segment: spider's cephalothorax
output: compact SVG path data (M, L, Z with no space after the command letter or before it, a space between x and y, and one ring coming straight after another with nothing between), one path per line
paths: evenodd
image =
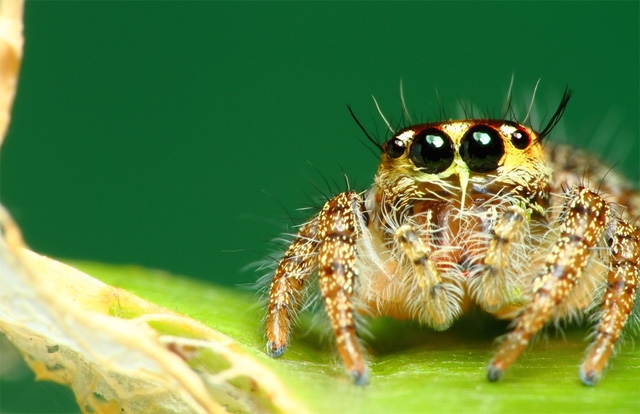
M303 292L312 283L319 283L321 296L344 364L357 384L366 383L366 367L357 338L356 314L418 320L437 329L445 329L473 303L496 316L518 319L488 367L488 378L495 381L515 361L531 339L546 323L583 314L594 315L595 334L579 373L584 384L596 383L633 308L640 276L640 229L631 223L640 210L640 195L621 177L585 153L543 141L560 118L570 97L568 91L548 125L539 133L514 121L477 119L420 124L403 128L382 145L382 157L372 188L362 193L344 192L327 201L319 213L303 226L280 262L271 281L266 326L268 352L274 357L284 353L292 323L303 303Z

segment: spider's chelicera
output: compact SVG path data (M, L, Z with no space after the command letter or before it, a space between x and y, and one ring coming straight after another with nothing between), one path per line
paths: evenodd
M344 191L326 202L318 214L299 228L299 232L280 261L271 280L266 321L267 351L274 357L284 353L297 312L304 306L304 290L317 283L343 363L357 384L367 383L367 370L357 335L356 314L418 320L436 329L446 329L472 304L500 317L516 319L516 323L489 364L488 379L497 381L544 325L579 315L590 315L595 323L593 339L579 371L582 382L593 385L599 378L617 340L630 317L637 294L640 269L640 230L633 222L640 210L640 196L625 179L585 152L544 141L561 116L572 93L568 91L546 127L539 133L513 121L477 119L439 122L409 126L397 132L381 146L382 156L373 186L365 192Z

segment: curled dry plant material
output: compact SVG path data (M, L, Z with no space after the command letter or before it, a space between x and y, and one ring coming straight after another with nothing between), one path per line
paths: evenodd
M265 412L295 413L303 411L288 394L279 380L232 339L185 316L146 301L124 290L107 285L71 267L28 250L21 242L19 230L0 206L0 221L2 236L0 242L0 329L18 349L39 379L55 381L71 387L83 412L178 412L182 413Z
M593 338L578 373L583 383L591 385L597 382L625 325L631 320L637 294L640 264L640 232L636 220L640 210L640 195L623 177L588 153L547 140L566 108L572 93L568 89L548 123L538 132L514 118L510 105L502 119L467 119L410 125L397 130L387 123L393 135L381 145L370 139L381 151L380 163L371 188L363 192L345 191L328 200L317 214L303 224L270 277L266 322L267 352L273 357L283 355L299 310L314 296L307 291L318 287L342 361L356 384L367 384L367 368L359 338L358 315L413 319L442 331L472 306L502 318L516 319L513 328L490 361L487 376L490 381L497 381L545 325L586 316L593 325Z

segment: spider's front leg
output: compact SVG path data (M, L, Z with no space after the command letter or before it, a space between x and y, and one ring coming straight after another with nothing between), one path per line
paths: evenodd
M533 280L533 298L520 315L515 328L507 337L490 364L487 376L490 381L495 381L501 378L504 371L513 363L526 347L530 340L552 316L554 310L566 297L572 289L586 266L592 249L600 240L609 220L609 206L599 195L582 186L567 195L568 199L561 217L560 236L553 246L545 261L544 269Z
M356 259L356 246L360 232L358 230L361 201L355 192L348 192L340 194L327 202L318 216L318 269L320 288L326 311L335 336L339 353L348 371L356 384L363 385L367 383L366 374L366 368L356 333L354 307L352 301L357 276Z

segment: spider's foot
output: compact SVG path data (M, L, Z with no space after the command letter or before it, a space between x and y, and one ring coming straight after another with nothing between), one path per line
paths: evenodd
M368 375L366 371L367 370L354 370L352 371L351 372L351 376L353 380L353 383L358 386L364 386L368 385L369 381L368 380Z
M585 370L584 367L581 367L579 373L580 378L583 384L589 386L593 386L599 381L600 377L600 373L595 370Z
M487 379L491 382L495 382L499 381L502 377L504 372L505 371L501 369L492 364L491 364L487 372Z
M267 353L270 357L275 358L279 357L284 354L284 353L286 349L286 345L279 345L274 342L270 341L267 344L266 349L267 347Z

